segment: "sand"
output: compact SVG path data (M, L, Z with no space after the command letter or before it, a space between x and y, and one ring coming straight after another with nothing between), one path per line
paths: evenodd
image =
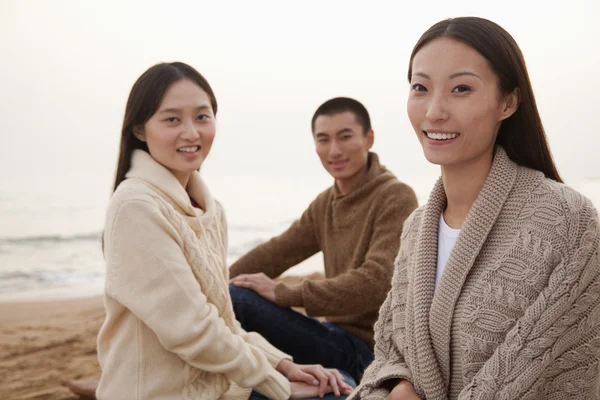
M66 379L98 379L100 372L96 352L96 335L105 315L101 297L77 298L76 299L10 302L0 302L0 399L47 399L52 400L77 399L68 390L61 386L60 381Z
M61 380L80 379L99 379L100 373L96 350L96 337L104 318L103 302L100 296L83 296L81 289L71 289L64 291L50 290L37 292L36 294L17 294L0 296L0 400L25 399L65 400L78 398L61 385ZM293 275L310 275L314 278L321 276L319 258L315 257L289 271L283 279L289 282L295 282L302 278Z

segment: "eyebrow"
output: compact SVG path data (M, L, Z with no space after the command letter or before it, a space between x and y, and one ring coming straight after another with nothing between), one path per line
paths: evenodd
M450 75L449 78L452 79L459 77L466 76L472 76L482 80L480 76L472 72L466 71L461 71L463 72L458 72Z
M339 136L341 134L348 132L352 132L354 131L350 128L345 127L337 132L336 132L335 136ZM325 137L329 136L329 135L323 132L319 132L315 134L315 137Z
M461 72L454 73L448 76L449 79L454 79L458 77L467 76L473 76L481 80L482 80L480 76L472 72L465 71L461 71ZM417 72L412 75L414 76L418 76L422 77L426 79L430 79L432 78L428 75L422 72Z
M165 113L174 113L181 112L182 110L178 108L167 108L159 111L160 114ZM207 110L211 109L212 108L208 105L204 105L200 106L195 109L196 111Z

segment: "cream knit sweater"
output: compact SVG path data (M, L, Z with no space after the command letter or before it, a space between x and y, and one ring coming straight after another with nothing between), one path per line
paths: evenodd
M283 359L290 357L276 349L256 333L245 333L235 319L228 290L228 271L226 265L227 232L225 218L220 205L213 199L197 173L192 174L186 191L172 174L144 151L136 150L132 157L132 166L125 181L116 190L109 204L104 235L104 249L107 266L105 292L106 319L98 336L98 354L103 373L96 393L100 400L247 399L252 388L273 399L288 399L290 394L290 383L273 368ZM190 196L206 211L202 212L191 205Z
M381 310L375 329L375 359L351 399L385 399L394 379L406 379L412 382L419 396L426 400L467 399L537 400L600 399L600 225L597 212L587 199L568 187L545 178L541 173L515 165L502 148L498 148L491 171L463 226L437 289L435 287L438 220L447 200L441 180L435 185L427 204L413 213L405 225L390 292Z

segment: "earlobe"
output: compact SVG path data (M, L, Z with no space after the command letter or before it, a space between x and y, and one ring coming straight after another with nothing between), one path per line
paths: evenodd
M136 127L134 127L133 132L134 136L139 140L143 142L145 142L145 134L143 128L144 127L138 126Z
M367 138L369 150L371 149L374 143L374 132L372 129L367 132Z
M519 88L515 88L513 92L506 96L505 101L504 108L502 114L501 120L505 120L514 114L517 110L520 104L520 93Z

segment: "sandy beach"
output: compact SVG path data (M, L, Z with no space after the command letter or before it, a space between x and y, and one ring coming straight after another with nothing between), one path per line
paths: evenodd
M27 399L70 400L78 398L61 385L61 380L78 379L99 379L100 373L96 350L96 337L104 318L103 298L97 294L99 288L80 287L66 290L44 290L33 293L17 293L0 296L0 399L5 400ZM300 276L320 277L321 263L320 254L289 270L281 279L291 282L297 282Z
M44 399L55 400L78 399L59 383L64 379L98 379L100 372L96 352L96 335L104 317L104 311L101 297L95 297L29 301L0 301L0 399L6 400L19 399Z

